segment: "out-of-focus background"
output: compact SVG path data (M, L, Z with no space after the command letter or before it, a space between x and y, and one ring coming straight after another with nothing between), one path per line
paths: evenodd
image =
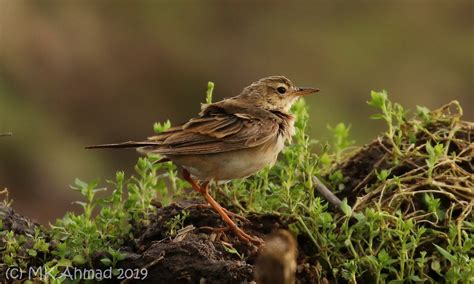
M113 178L116 170L132 171L138 155L132 151L85 151L85 145L143 138L152 133L152 123L169 119L178 124L198 113L209 80L216 82L215 100L237 95L244 86L266 75L285 75L299 85L318 87L323 91L307 99L311 107L311 137L324 141L330 136L326 127L342 121L352 125L352 136L360 146L376 136L385 127L381 121L372 121L367 117L375 111L366 105L370 90L388 89L390 98L411 109L418 105L435 108L456 98L464 107L466 120L474 119L473 78L473 1L340 1L304 2L214 1L24 1L0 0L0 132L13 131L14 137L0 138L0 189L8 187L16 210L45 224L76 207L70 203L80 197L67 186L75 179Z

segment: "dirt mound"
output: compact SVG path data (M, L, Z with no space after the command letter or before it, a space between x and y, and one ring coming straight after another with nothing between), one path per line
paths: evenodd
M137 234L138 239L122 249L127 252L127 258L119 266L125 268L148 268L147 283L196 283L204 280L208 283L244 283L253 280L253 266L258 249L253 245L242 242L230 232L219 232L214 228L224 228L225 224L216 212L202 203L185 202L187 203L174 203L169 206L157 209L150 225ZM248 233L262 237L278 229L287 228L289 220L283 220L275 215L252 215L245 218L238 218L238 224ZM183 212L187 216L176 232L172 227L173 221L182 216ZM308 273L303 273L302 277L308 278Z
M262 211L276 214L254 214L233 217L237 224L248 233L262 238L279 229L293 229L298 232L296 276L296 283L357 282L381 282L388 280L433 282L447 280L453 282L472 279L472 236L474 188L474 148L473 144L474 124L460 120L462 112L458 104L454 102L438 110L424 113L425 119L404 120L390 132L363 147L326 172L340 172L339 184L333 184L340 199L347 198L347 202L340 206L341 212L328 212L325 202L318 199L306 204L303 199L283 215L284 209ZM146 283L249 283L254 281L254 270L259 254L258 248L251 244L241 242L226 226L217 213L199 199L173 203L164 207L156 203L154 208L147 202L147 213L140 211L136 218L126 218L99 233L107 235L110 230L125 225L132 229L113 241L107 249L100 245L91 262L85 260L78 265L103 269L112 264L119 268L147 269ZM77 263L73 260L59 266L57 256L60 239L51 240L51 232L17 214L6 203L0 205L1 234L0 251L6 256L13 255L18 258L10 257L10 265L39 266L50 261L62 268ZM98 215L108 213L100 220L108 225L111 211L118 213L125 211L122 203L117 202L117 207L107 207ZM79 220L88 225L93 224L91 215L85 218L81 215L65 218L67 224ZM145 179L139 186L147 188L153 183L148 180L149 173L144 170L139 172ZM122 182L118 187L113 196L119 201L122 197ZM80 240L79 247L89 250L90 240ZM119 252L125 257L114 263L113 252ZM288 168L298 171L294 163L282 170L285 175ZM143 160L136 165L138 169L145 168L146 164ZM7 266L4 262L0 267L0 277ZM96 185L85 184L84 188L92 190ZM84 226L87 230L85 236L91 235L90 226ZM224 203L232 211L232 202ZM313 178L314 161L309 176ZM328 174L325 182L333 182ZM295 208L306 209L294 213ZM269 202L269 198L261 198L265 202ZM245 194L250 186L245 186ZM306 224L311 224L311 231ZM279 188L272 184L274 190Z
M426 123L419 121L409 121L400 127L400 140L397 150L403 154L397 157L393 144L386 137L380 137L362 148L335 168L340 171L345 178L344 183L344 190L337 195L341 198L348 198L349 204L355 209L361 210L366 207L372 207L376 204L385 210L393 212L400 209L407 217L426 208L423 194L432 194L434 198L440 198L445 208L452 206L451 211L460 211L474 201L474 146L473 142L474 134L474 123L459 120L463 110L454 102L431 113L432 118ZM385 170L384 177L380 174Z

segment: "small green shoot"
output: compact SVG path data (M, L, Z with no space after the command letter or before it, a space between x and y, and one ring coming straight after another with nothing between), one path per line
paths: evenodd
M349 139L349 134L351 126L347 126L343 123L339 123L334 127L328 126L328 129L332 132L334 141L333 144L333 150L335 153L335 160L338 164L341 160L343 151L354 144L354 141Z
M425 144L426 153L427 151L428 155L428 158L426 159L426 163L428 167L428 173L429 179L431 179L433 171L437 163L442 157L445 154L446 150L443 144L437 144L433 147L429 141Z
M189 215L189 211L184 210L179 214L170 219L165 225L168 229L168 235L171 237L175 237L180 229L184 228L185 226L185 222Z
M375 172L378 180L382 182L386 181L389 176L390 176L391 172L392 171L384 169L380 171L378 171L376 170Z
M237 249L224 243L222 244L226 252L236 255L240 260L245 260L245 255L238 252Z
M211 104L213 100L213 97L214 83L210 81L208 83L206 94L206 104Z
M386 134L397 157L403 156L399 147L403 133L398 127L405 122L405 111L402 106L396 103L392 103L388 98L387 92L384 90L380 92L372 91L371 94L371 100L367 102L370 106L378 108L383 112L379 114L375 114L370 117L373 119L383 119L387 122L388 130Z
M416 115L422 119L424 123L425 122L430 122L432 119L430 110L428 108L421 106L416 106Z
M163 123L155 122L153 126L153 129L156 134L159 134L166 131L171 128L171 124L170 120L168 120Z

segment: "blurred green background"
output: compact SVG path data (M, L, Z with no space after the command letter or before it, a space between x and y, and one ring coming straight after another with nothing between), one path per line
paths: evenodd
M137 155L134 151L85 151L85 145L143 138L152 133L152 122L170 119L174 122L182 122L199 112L199 103L204 100L208 80L216 82L215 100L236 95L249 83L267 75L285 75L299 85L319 87L322 92L309 98L311 120L310 133L312 138L324 141L330 136L326 127L342 121L352 125L352 136L359 146L369 141L384 129L384 123L367 118L375 111L366 105L370 90L388 89L390 98L411 109L418 105L435 108L454 99L461 101L465 111L465 120L474 119L473 80L473 1L328 1L314 2L214 1L42 1L0 0L0 132L13 131L14 137L0 138L0 188L8 187L16 210L46 224L77 206L70 203L80 197L67 187L77 177L88 180L98 177L113 178L115 171L121 169L131 174Z

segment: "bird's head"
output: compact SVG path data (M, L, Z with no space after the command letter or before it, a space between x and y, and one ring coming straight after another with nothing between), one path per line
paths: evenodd
M290 80L283 76L269 76L261 79L253 83L242 91L240 97L245 97L248 101L256 106L269 110L275 110L288 112L292 105L299 97L313 93L318 92L318 88L299 87L295 86Z

